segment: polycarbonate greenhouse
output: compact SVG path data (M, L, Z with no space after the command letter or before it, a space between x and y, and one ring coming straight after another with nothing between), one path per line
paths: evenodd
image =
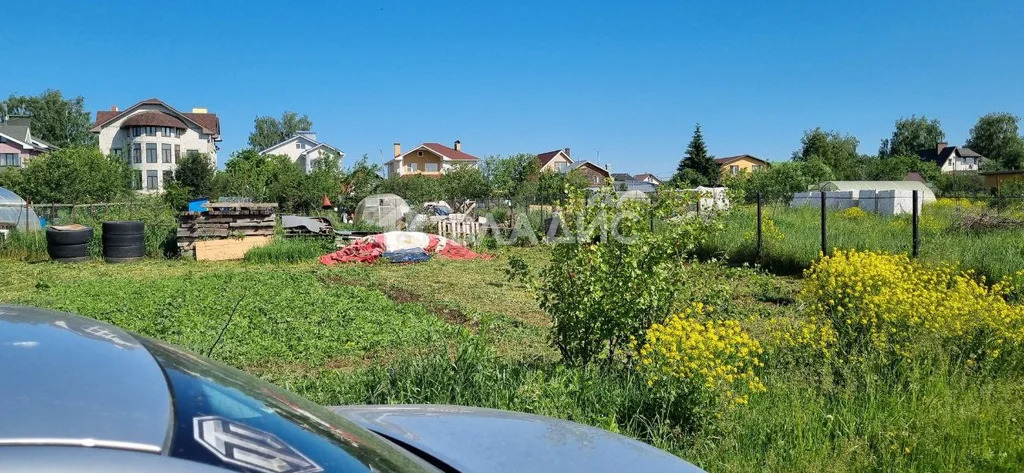
M355 210L354 221L358 223L366 222L386 230L395 230L400 228L399 222L412 210L403 198L394 194L377 194L366 197L359 202Z
M41 230L40 220L34 210L30 208L26 208L26 201L13 192L0 186L0 229L11 229L16 228L22 231L28 231Z

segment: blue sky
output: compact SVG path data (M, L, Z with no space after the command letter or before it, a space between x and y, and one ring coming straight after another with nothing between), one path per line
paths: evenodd
M222 118L221 164L245 144L254 117L291 110L310 115L320 138L346 151L348 163L366 153L375 161L390 157L391 142L400 141L407 147L426 141L462 142L465 151L480 156L570 148L577 159L598 159L618 172L670 174L683 154L695 123L702 123L711 152L719 157L745 153L776 160L788 159L805 129L821 126L857 136L861 152L873 154L898 117L923 114L941 121L950 143L961 144L978 116L995 110L1024 114L1024 1L960 2L671 2L537 1L487 2L374 0L353 2L184 1L172 2L6 2L3 16L27 22L0 30L8 65L0 82L0 95L38 93L49 87L84 97L91 112L156 96L182 110L203 105Z

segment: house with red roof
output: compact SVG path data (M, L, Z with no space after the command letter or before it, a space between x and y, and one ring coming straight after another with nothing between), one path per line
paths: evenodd
M386 163L389 177L394 176L421 175L438 177L454 167L459 165L478 166L479 158L462 151L461 141L456 140L453 148L434 142L424 143L403 153L400 142L394 142L394 158Z
M99 148L104 154L124 157L133 172L133 184L138 191L153 193L162 191L166 182L172 179L179 160L189 153L199 153L208 155L215 166L218 144L221 140L219 118L204 108L193 108L191 112L181 112L158 99L152 98L137 103L121 111L116 105L108 111L97 111L96 121L90 131L98 136Z
M574 162L570 155L570 148L563 148L563 149L545 152L537 155L539 170L544 171L561 172L565 172Z

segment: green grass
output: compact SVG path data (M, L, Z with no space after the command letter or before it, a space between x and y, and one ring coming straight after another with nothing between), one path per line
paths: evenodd
M764 254L759 260L756 254L756 211L754 206L739 206L724 218L725 229L700 248L699 253L703 258L720 257L735 263L757 263L774 273L798 275L819 257L821 250L820 211L813 207L793 208L772 205L764 207ZM1009 229L969 232L954 228L958 213L954 207L925 205L920 216L920 259L924 261L952 263L966 270L973 270L992 281L1024 268L1024 230ZM910 254L912 246L910 215L888 217L872 214L859 218L850 218L837 211L829 211L827 217L827 248L874 250ZM769 229L769 220L774 224L775 230Z
M294 263L201 262L153 260L123 265L34 263L0 260L0 301L66 310L107 321L205 354L237 302L238 311L213 357L277 382L322 404L427 402L450 403L518 410L573 420L623 433L664 448L711 471L1017 471L1024 460L1024 381L1018 374L982 375L962 372L941 362L921 363L900 384L871 378L863 386L833 386L820 368L768 360L764 378L768 391L752 397L750 406L723 411L713 426L696 425L677 416L671 401L654 396L640 377L631 371L602 366L566 367L546 344L547 318L524 286L507 283L504 271L510 255L522 256L535 269L547 263L545 248L500 250L493 260L453 261L437 260L415 265L391 264L320 266L313 257ZM740 320L756 336L765 320L798 316L800 280L722 264L693 264L688 271L689 282L680 298L714 304L723 316Z
M254 248L245 253L244 262L261 264L274 263L296 263L315 260L321 256L336 250L333 237L329 238L311 238L307 237L286 239L282 237L276 237L270 245Z

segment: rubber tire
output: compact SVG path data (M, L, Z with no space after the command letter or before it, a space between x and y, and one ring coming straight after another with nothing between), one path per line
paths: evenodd
M102 230L104 235L140 235L144 233L144 222L140 221L109 221L102 223Z
M104 233L102 236L102 243L104 248L120 246L144 246L145 242L144 239L144 235L140 234L135 235L119 234L108 234Z
M89 243L81 243L83 244L67 245L48 245L48 253L51 259L56 259L75 258L89 256Z
M145 247L140 245L141 246L112 246L103 248L103 254L105 258L139 258L145 256Z
M58 230L51 228L47 228L46 235L48 245L75 245L88 243L92 240L94 233L93 228L87 227L80 230Z

